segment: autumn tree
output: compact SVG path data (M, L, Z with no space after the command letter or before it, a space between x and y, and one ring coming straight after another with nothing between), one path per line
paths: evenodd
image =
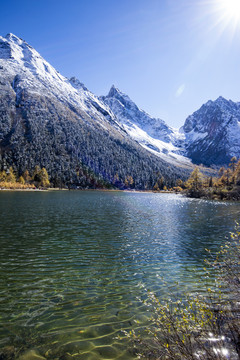
M0 181L3 182L1 181L6 181L7 175L5 170L4 170L0 172Z
M176 182L176 187L181 187L182 189L183 185L183 181L181 179L177 179Z
M234 172L236 168L237 160L236 156L235 156L231 158L229 166L231 169L233 173L234 173Z
M160 191L159 186L157 181L153 187L153 190L156 191Z
M236 166L235 173L234 171L235 184L238 186L240 186L240 160L239 160Z
M218 173L219 177L222 177L223 173L224 175L225 169L224 167L223 167L221 167Z
M49 187L50 186L49 177L46 169L43 167L40 172L39 174L40 180L40 186L47 187Z
M25 184L25 181L23 176L20 176L18 180L19 183L23 185Z
M30 183L31 178L28 170L25 170L23 174L23 177L24 181L28 183L29 181Z
M132 189L134 182L133 177L128 175L125 179L125 182L124 180L125 187L131 187Z
M43 167L42 169L37 165L36 164L33 174L32 179L37 186L48 187L50 186L49 177L46 168Z
M203 180L203 175L200 171L198 167L196 167L191 174L188 180L186 181L185 186L189 189L196 191L201 189L202 188Z
M9 182L13 183L16 182L16 177L15 175L12 167L10 167L6 177L6 181Z

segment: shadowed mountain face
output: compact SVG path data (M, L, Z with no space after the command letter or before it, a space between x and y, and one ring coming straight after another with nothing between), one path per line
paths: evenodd
M228 101L220 96L216 101L209 101L205 104L197 111L187 118L184 125L181 130L185 135L185 141L186 155L193 160L194 163L208 165L223 165L228 164L232 156L240 157L240 103L235 103L230 100Z
M153 118L141 109L126 95L113 86L110 90L108 95L100 98L105 104L109 106L119 122L132 138L139 142L146 149L169 162L187 164L191 161L196 164L203 164L207 166L216 165L227 165L233 156L240 157L240 103L235 103L220 97L215 101L209 101L205 104L197 111L187 118L184 125L179 131L168 126L163 120L159 119Z
M1 169L8 169L12 164L19 175L27 169L32 171L36 165L47 168L51 181L57 185L59 181L69 184L75 184L84 187L92 185L87 181L88 175L91 171L104 180L121 187L129 175L134 179L133 186L140 189L151 188L161 173L168 182L180 177L185 178L187 174L185 170L170 164L148 152L128 135L126 131L110 108L94 95L80 82L76 78L67 79L60 74L48 63L29 44L12 34L8 34L5 38L0 36L0 161Z

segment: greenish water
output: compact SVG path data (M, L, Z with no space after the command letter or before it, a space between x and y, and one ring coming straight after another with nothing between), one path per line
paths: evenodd
M48 359L133 359L126 342L115 339L120 330L133 328L136 319L143 325L147 320L146 310L138 298L144 296L141 284L163 296L165 291L162 285L161 276L170 286L177 280L182 291L191 290L203 291L205 287L202 268L207 248L215 252L224 241L229 232L234 230L235 220L239 220L240 210L240 203L213 202L185 198L179 195L167 194L133 193L89 191L57 191L53 192L0 192L0 347L5 349L9 346L15 346L15 352L33 350Z

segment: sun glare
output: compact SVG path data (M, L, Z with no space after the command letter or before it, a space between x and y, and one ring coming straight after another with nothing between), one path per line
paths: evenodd
M216 8L222 21L231 26L235 27L240 25L240 0L216 0L215 3Z
M240 20L240 0L220 0L219 2L226 17L230 20Z
M219 29L219 37L224 33L228 33L232 42L237 34L240 35L240 0L202 0L205 5L209 4L209 11L208 13L215 17L211 27L213 29Z

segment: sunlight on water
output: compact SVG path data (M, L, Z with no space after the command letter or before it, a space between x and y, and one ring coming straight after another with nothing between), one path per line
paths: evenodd
M0 299L1 303L0 332L0 344L2 348L15 347L15 352L22 354L22 360L38 354L48 359L130 359L134 358L126 342L115 339L121 329L130 329L135 326L135 320L139 320L142 326L148 321L148 315L142 303L138 298L144 297L141 284L163 296L165 291L162 285L162 278L171 286L178 280L181 291L204 291L206 285L202 270L203 260L207 255L205 248L216 251L230 231L234 229L235 220L239 219L240 204L215 202L187 199L179 195L140 193L66 191L33 193L7 192L0 193Z

